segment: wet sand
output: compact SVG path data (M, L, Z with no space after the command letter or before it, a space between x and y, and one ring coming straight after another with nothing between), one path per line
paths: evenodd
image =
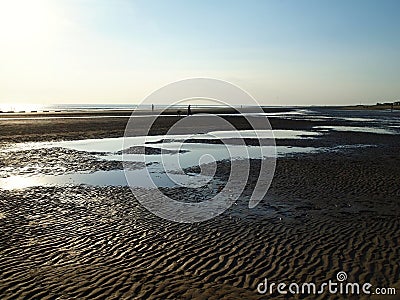
M369 282L375 287L397 287L397 296L389 296L385 299L398 299L400 292L400 177L399 135L331 131L322 139L290 140L277 140L278 145L292 144L303 147L328 147L340 145L370 145L361 147L328 152L296 155L279 158L274 179L265 199L255 208L249 211L247 200L257 179L258 160L253 160L248 186L240 200L221 216L199 224L178 224L155 217L140 205L127 187L94 187L90 186L40 187L8 191L0 189L0 299L235 299L275 299L283 296L257 294L257 285L266 278L271 282L311 282L320 283L336 279L337 272L346 271L350 282ZM0 121L1 139L3 146L15 141L38 141L122 136L126 121L122 118L100 119L28 120ZM79 153L71 152L60 155L66 170L111 169L122 167L112 163L102 164ZM332 120L328 121L288 120L276 117L270 119L274 129L308 129L316 125L349 125L346 121ZM0 168L11 167L19 172L25 171L23 157L29 157L30 153L19 153L17 157L1 155ZM174 121L175 117L164 117L154 129L154 133L162 133ZM229 163L220 162L217 177L223 181L229 171ZM56 161L56 153L36 153L37 161ZM299 297L310 299L333 299L339 296L325 293L318 296ZM181 189L169 189L165 193L176 194L177 198L188 196ZM227 117L243 130L246 124L238 117ZM85 162L81 165L72 163L73 156ZM374 295L370 299L382 299Z

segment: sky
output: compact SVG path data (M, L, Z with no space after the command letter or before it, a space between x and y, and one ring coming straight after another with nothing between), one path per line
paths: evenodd
M396 0L263 0L237 1L149 0L0 0L0 103L37 103L41 104L80 103L138 103L153 91L171 82L194 77L209 77L229 81L243 88L264 105L322 105L367 104L400 99L400 1Z

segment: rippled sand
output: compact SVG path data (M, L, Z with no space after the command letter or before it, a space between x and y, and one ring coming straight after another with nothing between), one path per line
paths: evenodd
M28 190L0 192L1 258L0 292L3 299L41 297L88 298L154 298L255 299L260 298L256 291L257 284L266 278L272 282L322 282L335 278L337 272L344 270L353 281L368 282L376 286L398 286L400 270L398 261L400 238L399 204L385 200L386 191L379 192L379 186L385 189L385 182L375 186L363 183L373 170L378 177L385 171L384 166L367 169L361 166L357 177L338 169L343 179L325 186L325 194L319 190L306 188L316 178L311 176L304 182L294 182L300 175L301 164L309 164L312 171L317 172L319 166L310 164L305 157L303 162L296 161L299 167L294 167L290 159L282 162L279 171L281 175L274 183L265 202L253 211L248 210L247 203L239 202L223 215L210 221L192 225L171 223L153 216L139 205L128 188L98 188L81 186L65 188L33 188ZM363 189L372 196L368 199L349 196L345 200L339 197L354 189ZM335 167L335 159L325 166L326 176L319 170L322 184ZM387 185L392 187L391 195L398 198L399 188L388 178ZM281 193L290 184L292 197ZM374 206L374 199L383 201ZM285 172L292 173L285 179Z

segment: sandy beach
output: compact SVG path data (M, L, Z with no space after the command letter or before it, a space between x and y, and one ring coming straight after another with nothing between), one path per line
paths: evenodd
M338 272L345 271L350 282L369 282L375 287L396 288L397 295L384 297L376 295L290 295L295 298L320 299L400 299L400 182L399 129L392 125L393 134L350 130L333 130L325 127L365 127L367 123L360 118L373 118L362 111L355 117L353 112L324 109L312 118L286 116L287 109L271 112L269 119L274 130L307 130L321 134L315 138L293 139L276 139L277 146L317 149L312 151L278 157L275 175L267 194L257 208L249 209L247 202L258 176L259 159L251 160L251 172L241 198L225 213L208 221L192 224L175 223L158 218L141 206L126 186L61 185L28 187L23 189L0 189L0 299L283 299L290 298L280 294L262 295L257 292L257 286L267 278L269 282L311 282L320 283L335 279ZM123 137L129 112L108 112L103 114L68 114L68 118L60 118L65 115L34 115L28 114L0 116L0 178L34 175L38 172L51 175L87 172L119 170L123 168L120 161L105 161L97 159L101 152L87 152L62 148L28 149L6 152L20 143L112 138ZM160 117L150 134L158 135L165 133L180 116ZM179 197L206 197L209 191L199 191L195 196L178 188L166 188L165 193ZM218 161L216 178L223 183L229 173L229 162ZM248 129L241 116L226 115L227 119L239 129Z

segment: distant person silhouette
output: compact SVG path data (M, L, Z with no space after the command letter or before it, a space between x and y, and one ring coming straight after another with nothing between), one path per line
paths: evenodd
M187 115L190 116L188 115L192 115L191 106L192 105L188 105Z

